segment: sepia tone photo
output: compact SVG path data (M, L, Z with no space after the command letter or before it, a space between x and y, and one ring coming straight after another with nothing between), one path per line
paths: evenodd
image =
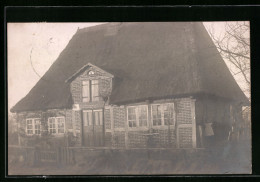
M235 22L145 22L81 23L7 23L8 105L8 175L135 175L218 174L251 174L252 163L251 158L251 120L250 43L250 24L246 21Z

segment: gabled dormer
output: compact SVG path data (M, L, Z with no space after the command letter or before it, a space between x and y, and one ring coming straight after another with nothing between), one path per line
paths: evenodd
M112 89L112 79L114 76L106 71L90 63L88 63L88 64L84 66L65 81L69 83L70 83L70 89L72 96L74 104L79 104L86 103L90 104L93 103L102 102L106 101L111 93Z

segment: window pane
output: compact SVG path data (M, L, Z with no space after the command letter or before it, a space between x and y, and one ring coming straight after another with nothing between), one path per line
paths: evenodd
M133 120L134 119L135 121L136 117L136 113L135 112L136 108L134 107L129 107L128 110L128 118L129 120Z
M136 117L137 119L136 114L136 107L129 107L128 110L128 117L129 127L135 127L137 126L136 122L137 124Z
M32 124L32 120L27 120L27 124Z
M65 123L64 118L57 118L57 122L58 126L57 124L58 128L58 133L64 133L65 126L64 128Z
M99 125L99 115L98 111L96 111L94 112L95 120L95 125Z
M92 80L91 82L92 96L92 101L99 101L99 89L98 80Z
M40 119L34 119L35 124L40 124Z
M87 113L88 112L83 112L83 124L84 126L88 126L88 117L86 116L88 116Z
M90 99L89 94L90 96L89 89L89 81L83 81L82 84L82 92L83 102L89 102L89 97Z
M163 108L164 108L164 121L165 125L173 125L174 123L174 109L173 104L165 104Z
M92 112L87 112L88 118L88 124L89 126L92 125Z
M152 108L153 121L153 125L155 126L160 125L162 124L161 117L161 105L153 105Z
M100 120L100 125L103 125L103 112L101 111L99 111L99 120L100 118L99 122Z
M139 106L138 108L139 122L139 126L147 126L147 111L148 113L147 108L146 106Z
M55 122L55 118L50 118L48 119L49 125L49 130L50 134L55 133L56 133L56 127Z
M40 119L34 119L34 133L36 134L40 134L40 126L41 124Z

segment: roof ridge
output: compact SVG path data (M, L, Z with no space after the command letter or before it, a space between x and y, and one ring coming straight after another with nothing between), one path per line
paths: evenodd
M81 28L78 29L78 32L84 32L95 31L100 30L106 27L115 26L120 26L120 25L128 23L129 22L105 22L105 23L93 26Z

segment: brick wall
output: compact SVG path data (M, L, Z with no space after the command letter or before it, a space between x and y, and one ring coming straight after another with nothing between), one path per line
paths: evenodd
M126 121L125 116L125 108L115 107L113 107L113 112L114 124L114 128L125 128Z
M153 136L154 143L154 146L152 147L157 147L161 148L159 147L166 148L171 147L175 148L176 146L176 142L175 144L176 140L175 129L169 129L171 130L165 129L154 129L153 133L159 133Z
M191 112L191 100L186 98L184 99L180 99L176 100L177 108L177 118L178 124L190 124L192 123Z
M149 132L145 131L129 131L128 134L128 139L129 143L128 144L129 148L143 148L147 147L147 136L148 138L147 133Z
M180 127L178 132L179 134L179 147L182 148L191 148L192 146L192 127Z
M111 129L111 118L110 109L105 109L104 117L105 119L105 129Z
M113 147L118 148L125 148L125 131L115 131L114 134L114 139L112 145Z

